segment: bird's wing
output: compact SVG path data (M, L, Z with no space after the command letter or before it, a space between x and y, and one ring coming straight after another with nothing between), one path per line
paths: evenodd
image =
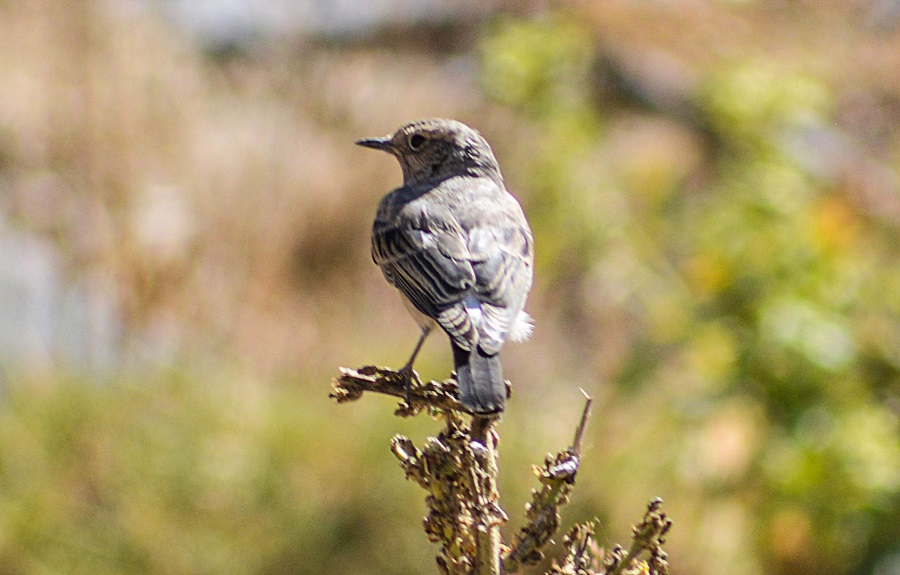
M427 213L414 204L408 204L397 210L381 209L373 227L372 246L373 261L379 265L387 280L393 285L422 313L436 320L449 335L464 349L470 349L478 335L465 309L464 297L474 287L476 279L466 244L466 236L454 218L446 212L432 209Z
M511 196L505 195L503 200L493 203L491 207L477 206L482 212L478 219L480 225L474 226L469 233L468 246L475 277L474 295L479 303L482 317L479 327L479 346L488 353L498 352L521 314L533 280L533 240L530 230L519 205Z

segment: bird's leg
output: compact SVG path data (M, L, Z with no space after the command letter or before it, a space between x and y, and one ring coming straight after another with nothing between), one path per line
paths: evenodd
M424 343L432 328L430 326L422 328L420 337L416 345L408 362L401 368L399 372L405 381L405 396L406 404L411 406L410 400L411 384L414 373L413 368L413 364Z

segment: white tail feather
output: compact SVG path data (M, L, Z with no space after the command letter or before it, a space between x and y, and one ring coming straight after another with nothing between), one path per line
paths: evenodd
M534 328L533 320L530 315L523 311L521 311L514 321L510 329L509 336L510 340L514 342L521 342L527 340L532 335Z

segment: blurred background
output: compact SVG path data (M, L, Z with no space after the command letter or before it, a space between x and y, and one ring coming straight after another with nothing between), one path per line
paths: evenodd
M504 366L515 392L501 426L501 491L513 534L534 483L529 465L568 445L582 405L581 386L596 398L582 471L563 524L597 517L601 545L625 542L649 499L660 495L675 525L667 544L673 574L900 574L900 3L895 0L604 0L595 2L388 0L0 0L0 574L181 574L434 573L434 549L422 534L423 494L403 477L387 446L397 431L421 443L440 423L394 419L394 401L373 397L339 408L326 397L339 366L403 365L419 332L369 257L369 231L377 201L402 180L395 160L352 145L424 116L453 117L474 126L491 142L510 187L525 207L537 237L537 276L528 307L538 325L532 341L504 349ZM432 336L416 365L424 377L446 378L452 364L445 338Z

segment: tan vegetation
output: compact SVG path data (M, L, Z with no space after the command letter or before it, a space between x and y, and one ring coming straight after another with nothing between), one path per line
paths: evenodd
M506 502L528 501L527 465L570 441L571 428L554 425L578 417L584 387L597 400L567 524L598 517L598 541L625 540L636 510L659 494L677 525L667 541L672 573L890 573L900 551L900 178L900 23L884 2L726 1L518 3L478 21L420 31L390 28L362 38L290 38L216 55L153 11L134 2L0 2L0 216L3 226L53 247L69 282L110 303L122 328L115 369L85 369L50 355L0 358L0 573L432 573L432 550L422 536L420 496L398 475L384 445L396 431L415 437L435 432L425 421L397 430L388 401L337 409L326 398L338 366L374 363L400 367L418 331L369 258L369 229L377 200L401 179L396 165L351 143L419 117L452 116L478 128L491 143L536 232L538 273L528 309L538 324L533 341L504 349L504 367L514 391L502 424L500 491ZM417 364L424 378L444 379L451 364L444 342L432 337Z

